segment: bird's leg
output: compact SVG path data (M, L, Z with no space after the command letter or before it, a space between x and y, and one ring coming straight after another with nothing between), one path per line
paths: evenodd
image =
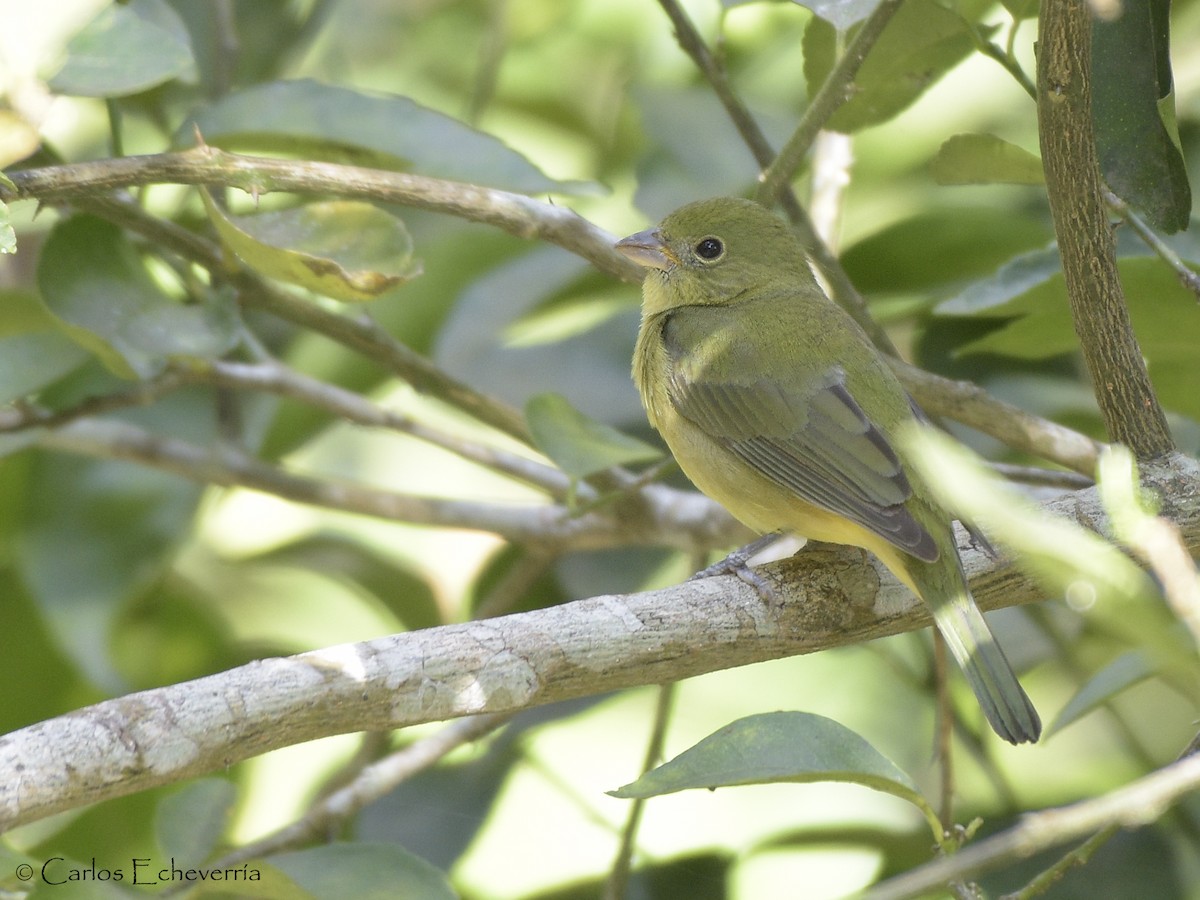
M761 597L768 602L774 599L774 591L766 582L749 567L748 561L782 536L780 532L773 532L762 536L734 551L721 560L696 573L687 580L691 581L726 574L734 575L747 584L755 588Z

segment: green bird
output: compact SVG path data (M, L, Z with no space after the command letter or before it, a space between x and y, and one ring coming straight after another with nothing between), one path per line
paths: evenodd
M951 521L897 447L896 432L922 415L859 325L824 294L803 247L785 223L757 203L728 197L692 203L671 214L656 228L632 235L615 244L618 251L646 268L641 322L633 362L633 376L650 420L694 484L754 531L786 531L817 540L861 547L872 552L928 605L935 621L996 733L1013 744L1038 740L1040 719L970 594L954 542Z

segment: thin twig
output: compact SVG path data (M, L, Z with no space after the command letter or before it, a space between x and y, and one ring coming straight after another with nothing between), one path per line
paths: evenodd
M222 171L223 160L239 160L241 174L262 162L261 178L288 171L295 163L277 160L253 160L202 147L185 153L107 161L12 173L21 198L72 200L216 272L228 271L224 255L217 245L170 222L153 217L126 200L88 196L89 192L177 178L185 183L232 183L233 174ZM513 194L431 179L325 164L320 164L321 178L298 176L295 182L325 193L341 193L344 176L368 197L371 175L406 181L412 203L478 221L488 221L528 237L559 235L561 245L626 280L639 281L642 271L611 249L611 236L558 207ZM525 443L529 440L523 417L518 411L452 378L363 316L338 314L289 294L246 270L229 276L241 290L242 302L320 333L377 362L419 390L433 395ZM1098 443L988 396L979 386L947 380L896 361L893 365L904 383L930 413L956 419L990 434L1017 449L1027 451L1080 472L1091 473ZM436 198L451 198L440 207ZM472 208L473 197L483 208ZM0 185L0 200L7 193Z
M604 900L622 900L626 895L636 841L636 837L644 810L645 797L632 800L625 824L622 829L619 847L608 877L605 882L602 896ZM643 774L649 771L661 761L671 710L677 690L675 683L663 685L658 688L656 705L652 721L652 729L642 767Z
M685 549L733 544L743 531L708 500L660 486L645 489L638 515L578 515L559 505L520 506L404 494L342 481L327 481L278 468L226 446L206 447L159 435L120 421L81 419L38 436L39 447L96 458L128 460L205 484L253 489L304 504L401 522L493 532L512 541L535 544L548 550L595 549L639 543Z
M981 32L978 24L964 16L962 20L974 42L977 50L1003 67L1032 99L1036 100L1037 94L1036 86L1012 55L1013 42L1019 21L1014 21L1010 27L1007 52L993 43Z
M1060 488L1066 490L1078 490L1093 486L1095 479L1082 473L1040 467L997 462L993 462L989 465L995 472L1008 480L1032 486Z
M776 202L785 186L800 168L817 134L835 112L852 96L854 80L867 55L904 0L881 0L847 45L846 49L812 99L799 124L776 158L763 174L757 193L758 199L768 205Z
M559 470L524 456L444 432L403 414L385 408L352 391L310 377L275 361L248 363L217 360L207 361L198 360L177 365L173 373L176 378L187 382L263 391L299 400L355 424L392 430L411 436L496 472L501 473L544 491L559 500L565 499L572 487L570 479ZM597 496L589 484L576 487L578 492L589 498Z
M1162 240L1132 209L1128 204L1109 189L1103 189L1102 195L1106 205L1134 230L1147 246L1151 248L1173 271L1182 285L1200 300L1200 275L1188 267L1175 251Z
M1054 422L1039 417L989 395L984 389L973 383L948 379L925 371L898 360L888 359L889 363L902 383L929 414L955 420L996 438L1008 446L1054 462L1089 477L1093 474L1103 445L1094 439Z
M1062 856L1051 866L1043 871L1016 892L1001 896L1000 900L1030 900L1043 894L1054 884L1061 880L1070 869L1084 866L1099 849L1120 831L1120 825L1110 825L1094 834L1081 844Z
M1191 756L1165 767L1108 794L1064 807L1027 814L1012 828L964 848L951 857L942 858L875 886L865 894L866 900L902 900L925 895L952 881L970 878L1069 841L1111 826L1136 827L1154 822L1171 806L1200 787L1200 756Z
M76 420L100 415L137 406L148 406L185 385L185 380L174 373L168 372L155 378L136 383L128 389L102 395L88 397L73 405L60 410L54 410L32 404L24 403L0 410L0 434L39 428L56 428Z
M333 312L317 304L300 299L248 270L231 271L230 264L219 246L174 223L151 216L135 204L112 196L83 200L79 205L157 243L235 284L242 304L262 309L277 317L319 333L373 360L420 391L440 399L494 428L524 443L531 443L523 415L507 404L486 395L447 374L427 359L395 339L365 315Z
M404 781L433 766L458 747L477 740L503 726L511 719L511 714L490 714L470 717L447 724L440 730L365 767L352 782L333 792L306 811L301 818L272 833L241 846L210 864L212 869L238 866L247 861L329 838L341 824L347 822L364 808L389 793Z

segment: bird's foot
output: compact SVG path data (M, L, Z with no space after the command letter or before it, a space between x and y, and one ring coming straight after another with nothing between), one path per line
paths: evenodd
M753 587L764 601L769 602L775 600L775 593L772 587L748 565L749 560L780 537L777 532L763 536L732 552L721 560L692 575L688 580L692 581L720 575L733 575L745 583Z

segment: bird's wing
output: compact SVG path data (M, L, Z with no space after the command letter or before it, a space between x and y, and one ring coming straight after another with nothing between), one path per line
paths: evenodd
M932 562L940 556L934 539L903 505L913 492L899 459L884 433L871 421L847 387L844 370L835 365L801 389L766 376L744 383L706 376L670 351L673 341L667 339L668 356L672 358L667 391L677 412L762 474L807 502L853 521L917 558ZM719 364L707 371L719 373Z

